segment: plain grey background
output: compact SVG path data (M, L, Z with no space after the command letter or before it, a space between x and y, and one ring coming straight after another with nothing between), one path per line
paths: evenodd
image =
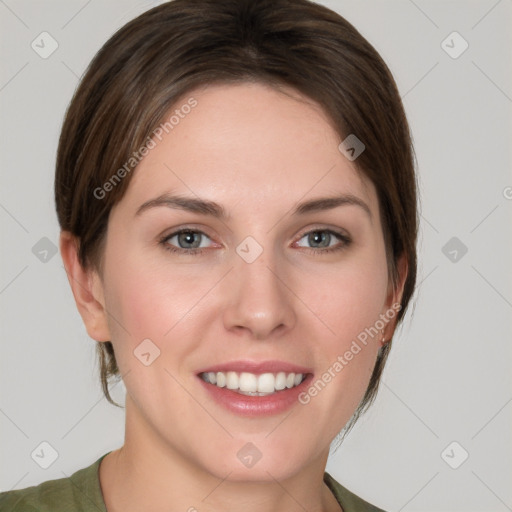
M327 470L352 491L388 511L512 511L512 283L510 267L512 260L512 176L511 172L512 112L512 0L449 1L405 0L354 1L334 0L321 2L345 16L379 51L395 76L409 118L418 158L421 200L420 265L415 307L396 337L376 403L330 459ZM93 55L116 29L157 2L130 0L76 0L56 1L0 0L1 65L0 86L1 152L0 222L2 237L0 272L1 349L0 364L0 490L5 491L67 476L123 443L124 410L110 406L101 393L93 341L89 338L76 309L59 254L55 252L59 234L53 202L53 178L55 154L62 119L77 82ZM59 456L46 470L30 455L40 450L42 441L50 444ZM123 401L124 389L121 382L112 391L114 398Z

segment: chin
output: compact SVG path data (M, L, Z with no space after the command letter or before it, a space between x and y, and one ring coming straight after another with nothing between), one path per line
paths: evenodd
M226 478L230 481L243 482L274 482L288 479L310 464L312 459L318 458L312 452L310 455L299 438L294 444L287 443L271 442L262 435L259 442L256 435L254 442L243 439L230 440L229 447L219 445L217 450L212 450L209 454L208 460L202 462L209 473L220 479Z

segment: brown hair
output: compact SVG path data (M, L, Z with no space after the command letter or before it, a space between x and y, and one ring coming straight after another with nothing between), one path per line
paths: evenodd
M397 259L403 254L409 266L397 321L401 320L413 293L416 277L417 202L414 149L400 96L390 71L373 46L344 18L327 8L307 0L173 0L147 11L124 26L111 37L92 60L67 110L58 147L55 181L55 203L61 229L71 232L78 242L79 260L84 268L94 268L102 275L102 251L110 210L125 194L133 172L125 172L120 180L99 198L97 192L128 162L139 149L148 143L153 132L180 98L205 84L256 81L278 88L283 85L295 88L322 106L342 139L353 133L365 144L365 149L355 161L358 169L373 182L377 191L384 229L390 279L397 284ZM111 341L97 343L102 387L107 400L116 405L109 393L108 378L120 376ZM351 420L350 427L375 398L382 372L391 347L391 340L381 348L366 392Z

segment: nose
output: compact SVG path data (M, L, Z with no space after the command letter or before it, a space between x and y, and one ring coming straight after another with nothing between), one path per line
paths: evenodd
M248 332L251 338L260 340L267 339L279 332L283 333L294 327L296 318L293 301L294 296L287 284L285 275L276 266L264 252L256 261L248 263L237 256L234 267L224 285L225 296L223 318L225 328L230 331Z

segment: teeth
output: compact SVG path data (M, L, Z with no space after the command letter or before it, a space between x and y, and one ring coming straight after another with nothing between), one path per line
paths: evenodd
M239 388L239 381L237 373L230 371L232 372L227 372L226 377L226 387L229 389L234 390Z
M276 377L275 382L275 389L278 390L283 390L286 386L286 374L283 372L279 372Z
M212 374L215 375L215 380L211 379L210 376L213 372L210 372L206 375L208 375L208 382L215 384L219 387L225 387L226 385L226 377L224 373L220 372L216 373L218 374Z
M279 372L275 374L271 373L265 373L257 375L252 373L246 372L239 373L231 371L226 372L209 372L201 374L201 378L207 382L214 385L236 391L242 394L258 396L262 396L274 393L274 392L297 386L304 380L304 374Z
M238 388L243 391L248 392L254 392L258 391L258 377L253 374L244 372L240 374L238 381Z
M266 373L260 375L257 380L257 391L261 393L273 393L275 390L275 376L271 373Z

